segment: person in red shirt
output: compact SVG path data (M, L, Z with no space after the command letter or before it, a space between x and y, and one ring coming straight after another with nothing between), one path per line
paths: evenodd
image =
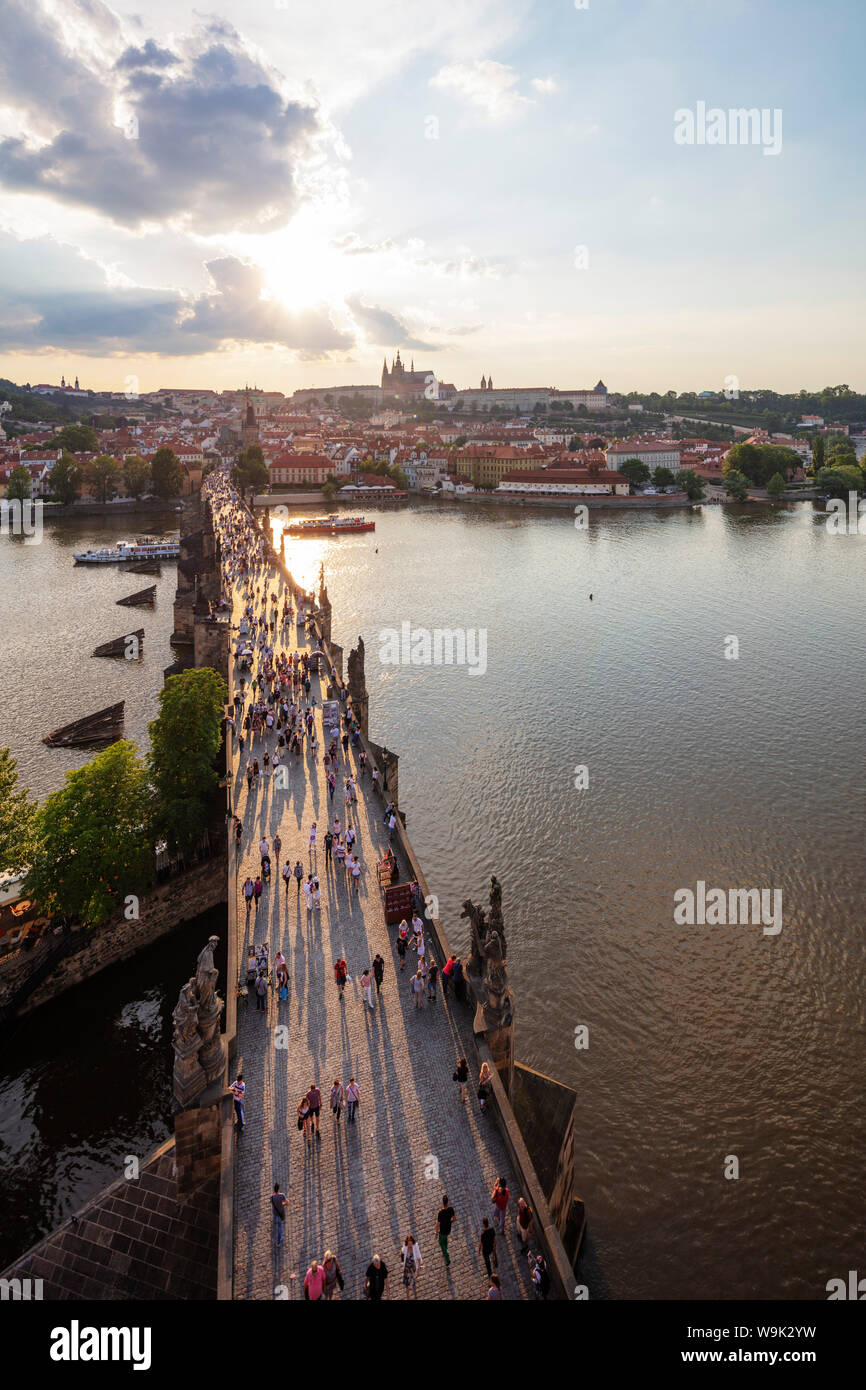
M455 963L455 956L452 954L442 969L442 979L443 997L447 997L449 984L451 983L451 979Z
M304 1298L309 1301L314 1301L322 1299L324 1290L325 1278L325 1272L323 1267L319 1266L318 1261L314 1259L305 1277L304 1284Z
M347 977L347 964L343 958L339 958L334 965L334 971L335 979L341 1001L343 1000L344 994L344 989Z
M505 1215L510 1198L510 1194L505 1178L500 1176L491 1194L491 1200L495 1208L494 1215L499 1232L504 1235Z

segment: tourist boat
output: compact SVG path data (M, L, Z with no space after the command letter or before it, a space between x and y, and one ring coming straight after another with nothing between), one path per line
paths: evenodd
M376 522L366 520L363 516L347 517L332 515L327 517L307 518L297 518L286 525L285 532L294 535L317 534L330 534L348 531L353 532L374 531Z
M150 537L142 537L132 541L121 541L117 546L77 553L73 553L74 562L85 564L105 564L154 559L178 559L180 550L179 538L160 540Z

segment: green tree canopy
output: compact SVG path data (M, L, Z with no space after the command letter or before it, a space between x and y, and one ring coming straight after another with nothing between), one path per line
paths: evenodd
M104 924L129 895L140 896L152 882L154 861L147 828L149 799L146 770L133 743L120 740L79 769L67 774L64 788L49 796L37 812L32 860L24 888L46 914L74 916L91 928Z
M813 468L819 469L823 466L825 458L825 443L823 434L816 433L812 440L811 450Z
M169 500L180 495L185 479L185 472L179 460L172 449L166 445L157 450L151 461L151 489L156 496L164 500Z
M768 481L767 490L770 496L780 496L786 489L787 484L781 473L777 473Z
M684 469L677 476L677 485L681 490L686 492L687 497L693 501L702 499L705 495L703 481L694 470Z
M833 463L819 470L816 475L816 484L821 491L833 497L847 497L848 493L853 491L859 493L864 491L864 475L858 467L850 465Z
M650 468L643 462L635 458L629 458L617 467L617 471L625 477L633 488L638 486L648 481L650 477Z
M122 471L118 460L110 456L103 455L88 461L85 467L85 474L88 484L93 490L100 502L105 503L115 495Z
M151 465L139 455L127 455L123 464L123 474L126 490L129 495L137 500L143 496L150 490L152 481Z
M8 748L0 748L0 873L19 872L28 866L32 852L35 809L25 789L18 789L18 778L17 765Z
M233 472L233 478L242 491L262 489L269 487L270 475L264 460L261 447L257 445L253 445L239 455L237 464Z
M6 495L9 500L27 501L32 495L32 480L28 469L22 465L18 465L13 470L9 477L6 488Z
M224 708L228 697L225 681L212 668L200 668L169 677L159 695L159 716L149 727L151 745L149 765L154 794L154 828L165 837L171 849L188 855L198 844L208 823L212 795L218 779L214 764L221 742Z
M653 472L652 479L655 486L660 487L667 487L676 483L676 476L673 471L663 466L657 466Z
M724 486L729 496L738 501L743 501L747 499L750 482L749 478L737 469L726 469L724 475Z
M81 471L72 455L65 451L58 460L51 467L48 477L49 488L52 498L63 505L71 505L79 495L81 482Z
M53 440L53 446L72 453L95 453L99 446L99 440L97 432L92 426L81 423L63 425Z

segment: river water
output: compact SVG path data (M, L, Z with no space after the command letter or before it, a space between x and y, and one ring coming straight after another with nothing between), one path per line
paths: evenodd
M577 530L568 512L519 514L487 505L420 503L373 511L375 534L288 541L289 565L309 587L324 562L337 640L347 648L365 634L372 737L400 753L400 800L451 941L467 946L462 899L482 900L491 871L501 880L519 1059L576 1087L578 1185L590 1221L581 1270L594 1298L824 1298L826 1282L863 1262L860 1215L864 1043L860 736L866 659L861 597L862 537L831 536L811 504L634 514L591 512L588 531ZM112 599L137 586L109 573L80 578L69 562L68 532L49 531L42 546L21 549L0 538L2 593L16 595L16 633L5 632L0 730L42 794L58 783L65 759L33 741L50 727L118 696L95 700L92 669L125 665L88 660L92 645L125 629ZM709 887L779 890L783 928L771 935L759 925L681 926L674 922L674 894L700 881ZM486 668L383 664L381 632L413 627L480 629L486 634ZM109 678L134 690L133 737L153 718L158 679L141 669ZM174 571L146 628L145 659L164 666ZM130 1059L119 1052L103 1077L106 1144ZM123 1007L140 1008L148 990L163 988L163 1011L177 995L141 959L140 984ZM61 1086L51 1143L59 1146L76 1104ZM8 1097L28 1062L14 1047L2 1057ZM89 1176L86 1154L77 1172L64 1172L66 1203ZM84 1079L103 1041L78 1042ZM576 789L576 767L586 767L589 786Z

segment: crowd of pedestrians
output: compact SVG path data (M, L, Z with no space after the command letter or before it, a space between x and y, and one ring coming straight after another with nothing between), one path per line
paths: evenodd
M310 942L321 952L322 890L337 903L338 871L343 870L347 905L361 892L364 869L359 851L357 817L359 781L379 791L379 769L369 766L350 707L343 708L342 726L325 716L311 685L324 663L324 653L303 649L294 634L306 627L307 596L276 578L262 535L226 478L211 475L206 485L217 504L215 512L226 589L241 614L235 647L232 727L240 754L245 757L246 797L254 802L266 784L290 790L296 775L307 781L320 759L327 793L328 819L318 816L306 826L306 861L283 854L279 831L258 841L258 870L247 874L241 887L247 931L256 931L263 902L265 923L279 910L278 880L284 881L283 910L305 911ZM395 977L405 975L407 957L413 966L407 984L414 1014L437 1008L439 989L464 1001L467 996L464 964L452 954L441 968L430 953L419 884L411 884L412 916L399 922L393 936ZM504 1239L511 1195L503 1176L489 1193L490 1211L468 1248L481 1257L488 1280L487 1299L501 1299L497 1241ZM355 963L354 974L343 954L331 962L340 1005L345 1005L347 986L357 985L359 1005L372 1015L380 1005L389 967L380 953ZM358 1125L362 1109L361 1087L353 1075L326 1083L329 1136ZM289 964L279 949L271 962L260 960L250 983L258 1012L269 1015L272 990L279 1005L289 1001ZM346 1284L337 1255L326 1249L321 1259L312 1260L302 1282L305 1300L332 1299ZM296 1105L296 1124L309 1160L321 1146L322 1089L314 1077ZM423 1287L424 1263L416 1233L407 1231L399 1253L400 1279L407 1298ZM447 1270L451 1264L450 1237L463 1220L444 1194L429 1227ZM376 1253L365 1270L362 1294L374 1302L389 1296L389 1269ZM275 1246L282 1247L290 1202L277 1180L270 1196ZM517 1201L515 1228L520 1247L527 1251L532 1231L532 1212L522 1197ZM246 1126L246 1086L240 1073L232 1089L239 1139ZM470 1071L465 1055L458 1057L454 1072L460 1103L467 1106ZM485 1062L477 1079L479 1113L485 1112L493 1079ZM396 805L385 804L382 824L393 847L398 825ZM238 861L244 847L244 821L237 815L234 830ZM536 1295L543 1281L535 1263L531 1274ZM398 868L392 847L388 849L394 877ZM332 668L330 698L335 692L337 673ZM334 810L335 803L344 808L345 824ZM342 798L334 801L342 778Z

